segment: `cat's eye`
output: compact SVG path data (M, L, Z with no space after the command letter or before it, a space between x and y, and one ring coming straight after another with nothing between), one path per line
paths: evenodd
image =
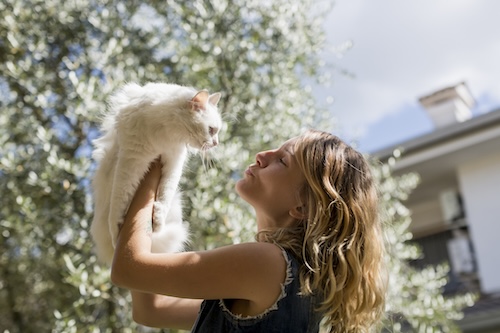
M212 136L216 134L216 128L212 127L209 127L209 134Z

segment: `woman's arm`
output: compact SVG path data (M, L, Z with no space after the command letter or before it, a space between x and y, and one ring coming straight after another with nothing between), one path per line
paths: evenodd
M151 252L151 224L154 198L161 174L161 166L157 161L142 181L131 204L118 238L111 274L112 281L119 286L132 290L189 299L234 299L247 300L251 309L264 309L274 303L281 291L280 284L284 282L286 273L286 263L280 249L276 245L265 243L252 243L233 245L208 251L158 254Z
M192 327L197 317L202 300L185 299L131 290L134 321L147 326L154 327L168 327L188 330ZM151 247L151 233L152 205L156 195L156 191L161 175L161 166L158 162L154 162L151 166L150 171L142 181L139 187L127 214L125 220L128 226L132 227L132 222L134 228L123 228L120 233L119 238L125 238L125 236L120 236L122 232L131 235L133 234L138 249ZM128 246L121 249L121 254L124 251L131 251L131 256L136 249ZM117 277L112 273L112 279L114 283ZM129 221L131 218L134 222Z
M151 327L165 327L188 330L192 328L197 317L202 300L186 299L173 297L155 294L151 294L137 291L131 291L133 307L133 318L135 322Z

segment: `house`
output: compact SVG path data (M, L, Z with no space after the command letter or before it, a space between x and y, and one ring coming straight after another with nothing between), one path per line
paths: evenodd
M448 262L451 268L449 284L445 288L446 293L477 291L481 296L474 306L465 310L465 318L459 322L462 332L500 333L500 109L473 117L471 111L475 101L465 83L446 88L419 99L435 126L435 131L374 153L373 155L383 161L388 160L396 150L401 151L401 157L396 159L393 170L394 176L416 171L422 180L405 203L412 213L411 229L415 241L421 245L425 257L416 264L423 266Z

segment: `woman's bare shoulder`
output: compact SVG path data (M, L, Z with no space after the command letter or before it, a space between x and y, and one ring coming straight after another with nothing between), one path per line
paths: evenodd
M237 298L233 303L232 312L241 315L256 315L263 312L274 304L281 294L281 286L285 283L287 271L287 263L282 249L278 246L274 244L261 242L245 243L227 246L216 250L216 252L230 252L233 258L223 261L228 263L226 274L230 274L232 279L226 283L231 286L234 282L240 286L233 286L241 288L241 292L242 297Z
M283 259L282 248L275 244L266 242L246 242L230 245L224 246L214 250L232 251L236 251L239 255L243 255L246 253L250 255L261 256L267 259Z
M249 274L256 275L252 278L261 278L268 281L275 279L277 281L282 281L286 272L286 261L281 248L275 244L263 242L248 242L221 247L213 250L208 251L204 254L208 257L214 257L214 260L232 267L237 271L241 269L243 274Z

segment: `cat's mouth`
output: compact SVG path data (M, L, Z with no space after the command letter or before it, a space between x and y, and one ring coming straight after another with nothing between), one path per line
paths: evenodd
M215 147L218 143L214 141L212 142L208 141L204 141L201 145L200 149L204 151L208 150Z
M207 142L205 142L201 145L200 149L203 151L206 151L214 147L215 147L215 145L211 143Z

